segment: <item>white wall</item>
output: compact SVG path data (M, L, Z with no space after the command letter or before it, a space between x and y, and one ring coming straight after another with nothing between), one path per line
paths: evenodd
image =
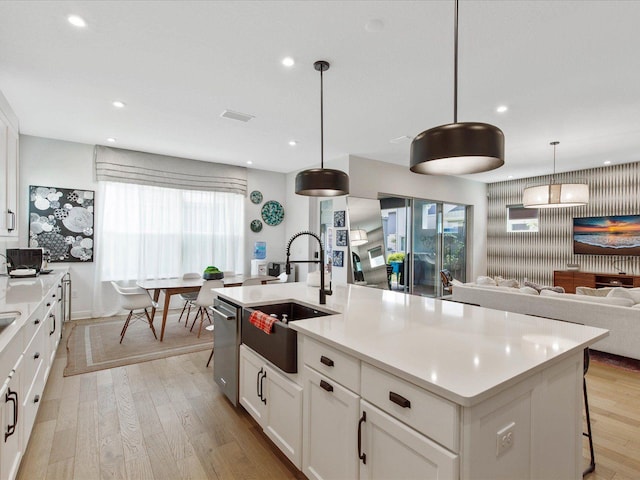
M452 176L433 176L416 174L410 171L408 167L403 167L355 156L349 156L350 196L377 199L380 193L392 194L404 197L411 197L455 203L471 205L471 224L473 228L473 236L469 250L471 255L467 278L475 278L479 275L486 275L487 265L486 257L487 245L487 185L483 183Z
M261 192L264 200L259 204L252 203L248 195L245 201L245 221L246 225L245 236L245 274L250 274L250 262L253 257L255 241L266 241L267 249L265 262L281 262L285 261L286 227L292 212L288 207L286 188L286 174L261 170L248 169L248 193L256 190ZM283 223L276 226L269 226L262 220L261 211L264 204L270 200L275 200L283 205L285 212ZM256 233L252 232L249 226L253 219L259 219L263 225L262 230Z
M36 185L97 190L98 186L94 178L93 145L70 142L25 135L20 135L20 212L19 219L20 237L18 242L0 241L0 248L24 247L28 246L28 185ZM255 205L247 198L245 202L245 213L246 233L244 246L245 256L244 272L249 274L254 242L258 240L267 241L267 260L272 261L284 260L284 249L286 241L287 221L291 216L287 204L288 197L286 185L286 175L279 173L248 169L248 191L258 190L263 193L264 201L276 200L283 204L285 211L285 219L281 225L273 227L264 224L262 232L255 234L249 229L249 222L255 218L260 218L260 209L263 204ZM72 319L91 317L93 309L93 287L95 270L94 263L79 263L71 262L66 264L70 269L73 283L72 294ZM96 239L96 249L100 249L100 239ZM96 203L100 202L100 198L96 198Z
M19 216L20 234L20 247L27 247L29 234L28 219L28 194L30 185L47 186L88 190L97 190L97 184L94 179L93 170L93 145L89 145L31 136L20 135L20 212ZM85 318L91 316L93 300L94 263L64 263L70 270L72 281L72 318ZM96 248L100 248L99 239L96 239Z

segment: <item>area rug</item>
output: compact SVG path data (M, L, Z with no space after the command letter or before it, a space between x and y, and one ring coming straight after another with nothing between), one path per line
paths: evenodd
M201 338L197 338L197 323L192 333L184 325L184 320L178 324L178 313L168 315L163 343L155 339L147 323L140 320L130 323L122 344L119 343L120 335L126 316L74 321L67 342L67 364L64 370L64 376L68 376L142 362L204 350L212 348L212 332L202 329ZM161 317L157 314L154 324L158 338L160 337Z

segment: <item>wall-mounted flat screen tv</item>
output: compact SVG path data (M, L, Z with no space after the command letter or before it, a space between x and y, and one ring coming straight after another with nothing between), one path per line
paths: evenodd
M573 248L574 254L607 255L640 256L640 215L620 215L616 216L586 217L573 219Z

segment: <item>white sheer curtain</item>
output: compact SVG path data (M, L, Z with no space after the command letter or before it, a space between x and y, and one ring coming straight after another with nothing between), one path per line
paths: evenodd
M109 293L109 281L134 281L140 279L150 279L178 277L187 272L202 272L207 265L214 265L224 271L243 271L244 219L243 196L235 193L194 191L133 184L110 182L100 182L96 229L96 276L95 281L94 316L102 316L115 313L113 298Z

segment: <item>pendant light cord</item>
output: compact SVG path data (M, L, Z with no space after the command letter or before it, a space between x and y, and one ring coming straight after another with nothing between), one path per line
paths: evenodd
M455 0L454 23L454 123L457 123L457 117L458 81L458 0Z
M321 128L321 169L323 169L324 146L323 133L324 120L323 119L323 70L321 67L320 71L321 87L320 101L321 105L320 104Z
M553 146L553 172L551 180L551 184L555 183L556 163L556 147L559 143L558 141L554 141L549 144Z

